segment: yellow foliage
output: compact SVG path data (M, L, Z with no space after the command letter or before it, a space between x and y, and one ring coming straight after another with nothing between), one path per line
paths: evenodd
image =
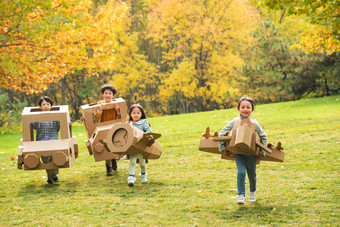
M128 15L128 7L124 3L118 4L111 0L94 15L89 14L89 10L92 6L92 0L74 0L64 1L60 0L58 1L47 1L40 4L47 4L42 7L37 2L25 1L21 4L37 4L36 8L29 12L18 10L18 14L21 13L24 15L16 15L16 20L12 22L10 17L1 17L0 22L0 35L7 38L6 42L0 40L0 86L28 93L37 93L47 89L48 85L56 81L77 69L87 68L89 72L108 70L115 60L113 52L117 46L117 38L115 34L125 22ZM2 12L7 13L11 13L15 3L9 3L4 5ZM16 22L18 29L15 33L11 30L15 25ZM45 18L52 18L52 21ZM63 20L59 18L68 18Z
M161 83L159 96L165 110L169 104L169 100L175 100L180 105L184 106L193 105L203 105L207 109L214 105L225 103L227 94L233 94L239 92L234 88L235 82L234 67L242 65L241 53L245 53L250 46L252 40L250 34L257 24L259 20L259 16L254 8L245 0L234 1L228 0L210 0L206 1L192 0L163 0L156 4L151 6L151 11L148 16L148 38L152 40L162 51L162 55L161 64L168 68L165 78Z
M340 40L335 38L332 33L330 28L324 26L308 24L309 23L302 22L303 27L305 30L302 39L300 43L292 46L292 48L301 48L304 52L309 53L309 52L320 53L326 52L329 56L330 55L335 52L339 52L340 50Z

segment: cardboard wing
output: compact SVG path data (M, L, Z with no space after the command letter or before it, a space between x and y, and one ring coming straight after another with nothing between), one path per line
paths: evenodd
M220 154L219 150L218 149L218 142L213 140L214 139L202 139L200 140L199 149L201 151L207 152L209 153Z
M202 139L200 140L199 149L201 151L207 152L209 153L220 154L219 150L218 149L218 142L226 142L228 145L231 138L232 137L228 136L218 137L218 135L216 131L213 138L210 134L210 128L208 127L207 126L206 131L203 135L203 137L206 139Z
M262 149L268 154L260 160L265 161L272 161L283 162L284 154L280 149L275 148L267 147L260 143L260 138L255 131L255 125L250 125L252 124L248 119L243 122L237 122L231 132L227 136L215 137L211 137L209 126L206 130L206 133L202 135L206 138L200 140L199 150L210 153L221 154L221 158L229 160L235 160L234 154L244 154L257 156L259 154L259 150ZM222 153L218 151L218 142L225 142L226 149Z

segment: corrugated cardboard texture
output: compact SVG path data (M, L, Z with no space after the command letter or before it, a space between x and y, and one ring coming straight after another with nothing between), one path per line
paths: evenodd
M110 151L105 145L102 141L107 138L107 135L109 131L114 125L115 124L109 124L107 125L103 125L96 127L92 137L89 140L90 146L94 156L94 158L96 162L106 160L116 159L120 157L118 154L115 154L111 152Z
M138 128L128 123L117 123L108 131L107 138L103 140L109 150L114 153L121 155L126 154L135 154L142 153L145 158L152 159L158 159L161 155L161 147L156 140L162 135L155 133L144 133Z
M244 154L258 156L260 148L266 151L266 156L261 159L263 161L268 161L283 162L284 156L284 152L276 148L272 148L266 147L260 143L260 138L255 131L255 124L252 124L248 119L238 122L236 122L232 131L228 133L228 136L216 137L211 137L209 126L206 130L206 133L202 135L205 139L200 140L199 150L210 153L221 154L221 159L235 160L233 154ZM226 142L226 149L221 153L218 150L218 142Z
M118 98L111 103L105 103L105 109L114 108L114 103L118 104L120 108L121 118L116 120L94 123L94 114L98 109L100 105L94 104L86 105L82 106L83 114L85 125L89 139L85 141L86 146L88 149L89 153L94 155L95 161L109 160L119 158L121 155L143 153L145 158L154 159L161 157L161 147L155 139L159 138L161 134L151 133L145 134L136 127L124 122L128 121L127 107L124 99ZM151 140L146 137L153 136Z
M95 128L99 126L112 124L114 123L123 122L127 121L128 114L127 113L127 108L125 100L121 98L118 98L113 100L113 102L109 103L104 103L105 107L104 109L114 109L114 104L118 105L120 109L120 114L121 118L119 119L108 121L95 123L94 120L94 113L99 109L100 105L101 104L94 103L81 106L83 116L86 130L87 132L88 138L92 137L94 132Z
M69 117L68 106L55 106L49 111L41 111L39 107L25 107L22 114L23 139L21 139L18 154L18 168L21 169L23 164L25 170L51 169L64 168L70 167L74 162L78 155L78 146L76 138L71 136L70 115ZM60 121L60 140L34 141L34 136L33 131L30 127L30 122L40 122L44 121ZM41 162L41 157L45 157L47 156L51 156L51 162L45 163Z

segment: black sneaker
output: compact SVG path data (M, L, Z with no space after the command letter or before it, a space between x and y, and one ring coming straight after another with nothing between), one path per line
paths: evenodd
M107 176L112 176L113 174L113 172L112 167L110 167L106 166Z
M112 159L112 168L115 172L117 169L117 163L116 159Z
M49 179L45 182L48 184L53 184L53 183L51 179Z
M52 178L53 181L56 182L60 182L59 177L58 179L57 175L53 175Z

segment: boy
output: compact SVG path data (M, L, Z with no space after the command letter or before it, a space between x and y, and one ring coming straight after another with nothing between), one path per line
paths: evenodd
M101 88L101 92L103 99L96 104L101 104L99 108L95 114L95 118L100 120L100 122L104 122L106 121L113 120L121 118L120 113L119 106L116 104L114 104L114 109L110 109L104 110L105 105L103 104L106 103L110 103L116 94L117 92L113 85L109 84L104 84ZM113 175L113 170L116 171L117 169L117 164L116 159L111 159L113 160L106 160L106 166L107 176L109 176Z
M60 128L60 122L58 121L43 121L41 122L31 122L30 127L36 130L36 141L54 140L58 140L58 132ZM38 103L41 110L42 111L50 111L53 105L53 103L52 99L47 96L44 96L40 98L39 103ZM47 182L45 183L49 184L53 184L53 182L59 182L57 175L59 173L58 169L50 169L46 170L48 178ZM42 156L41 158L43 162L43 163L47 163L51 162L52 158L52 156Z

